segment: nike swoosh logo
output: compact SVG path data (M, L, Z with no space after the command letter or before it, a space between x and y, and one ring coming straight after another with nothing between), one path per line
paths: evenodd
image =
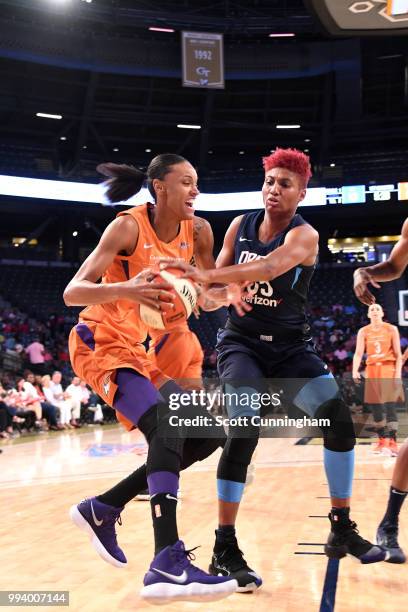
M179 500L175 497L169 494L165 494L167 495L165 496L167 499L171 499L177 501Z
M245 241L252 241L252 240L242 237L240 237L239 240L240 242Z
M102 520L98 520L94 512L93 504L91 501L91 509L92 517L94 521L97 526L101 526L103 523L103 518Z
M249 573L249 574L258 579L260 579L260 576L253 571L251 571L247 573Z
M144 244L144 248L147 249L152 248L153 246L153 244Z
M406 495L406 493L404 492L397 491L393 489L392 488L392 493L394 493L400 495Z
M152 570L175 582L179 584L184 584L186 581L188 577L186 570L184 570L182 574L178 576L166 572L158 569L156 568L152 568Z

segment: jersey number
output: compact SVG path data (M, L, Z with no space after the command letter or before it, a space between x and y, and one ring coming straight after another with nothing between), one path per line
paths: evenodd
M375 341L374 343L375 353L377 354L381 354L381 345L379 341Z
M258 295L258 294L264 297L272 297L273 293L273 288L270 282L268 281L263 281L259 282L255 282L251 284L248 288L250 292L255 294Z

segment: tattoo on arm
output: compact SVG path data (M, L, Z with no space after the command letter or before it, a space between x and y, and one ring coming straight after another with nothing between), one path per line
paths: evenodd
M193 237L194 242L196 242L198 240L198 236L204 226L204 222L203 220L199 218L195 218L194 220Z

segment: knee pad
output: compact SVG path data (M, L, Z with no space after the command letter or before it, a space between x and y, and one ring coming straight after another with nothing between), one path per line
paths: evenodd
M254 438L228 438L225 444L223 452L217 470L217 478L219 479L240 482L245 482L247 469L251 461L253 454L258 443L258 437Z
M160 430L160 426L166 427L166 420L170 415L166 406L157 405L152 407L139 419L139 428L145 436L149 446L148 455L146 464L147 468L147 474L158 471L169 471L178 474L180 470L181 459L183 454L185 439L181 437L174 437L174 438L163 436L163 432L169 431L169 428Z
M354 427L349 409L342 398L333 398L320 406L317 411L316 418L321 419L329 419L330 425L321 427L324 439L324 445L326 449L339 452L345 452L353 449L356 441Z
M158 412L158 406L157 404L147 410L140 418L138 422L138 427L145 437L149 444L151 439L157 430L159 417Z
M148 476L155 472L170 472L178 476L180 470L182 453L183 451L184 440L180 439L166 439L159 436L157 432L152 435L149 443L149 447L146 465L146 472Z

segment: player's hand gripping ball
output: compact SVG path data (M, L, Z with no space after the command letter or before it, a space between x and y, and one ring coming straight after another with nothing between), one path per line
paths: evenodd
M183 270L175 268L167 268L154 275L151 283L167 281L174 288L170 291L174 296L173 302L175 307L164 311L160 311L140 303L140 316L143 322L152 328L162 330L170 330L189 318L197 303L198 293L195 285L191 280L179 277L184 274Z

